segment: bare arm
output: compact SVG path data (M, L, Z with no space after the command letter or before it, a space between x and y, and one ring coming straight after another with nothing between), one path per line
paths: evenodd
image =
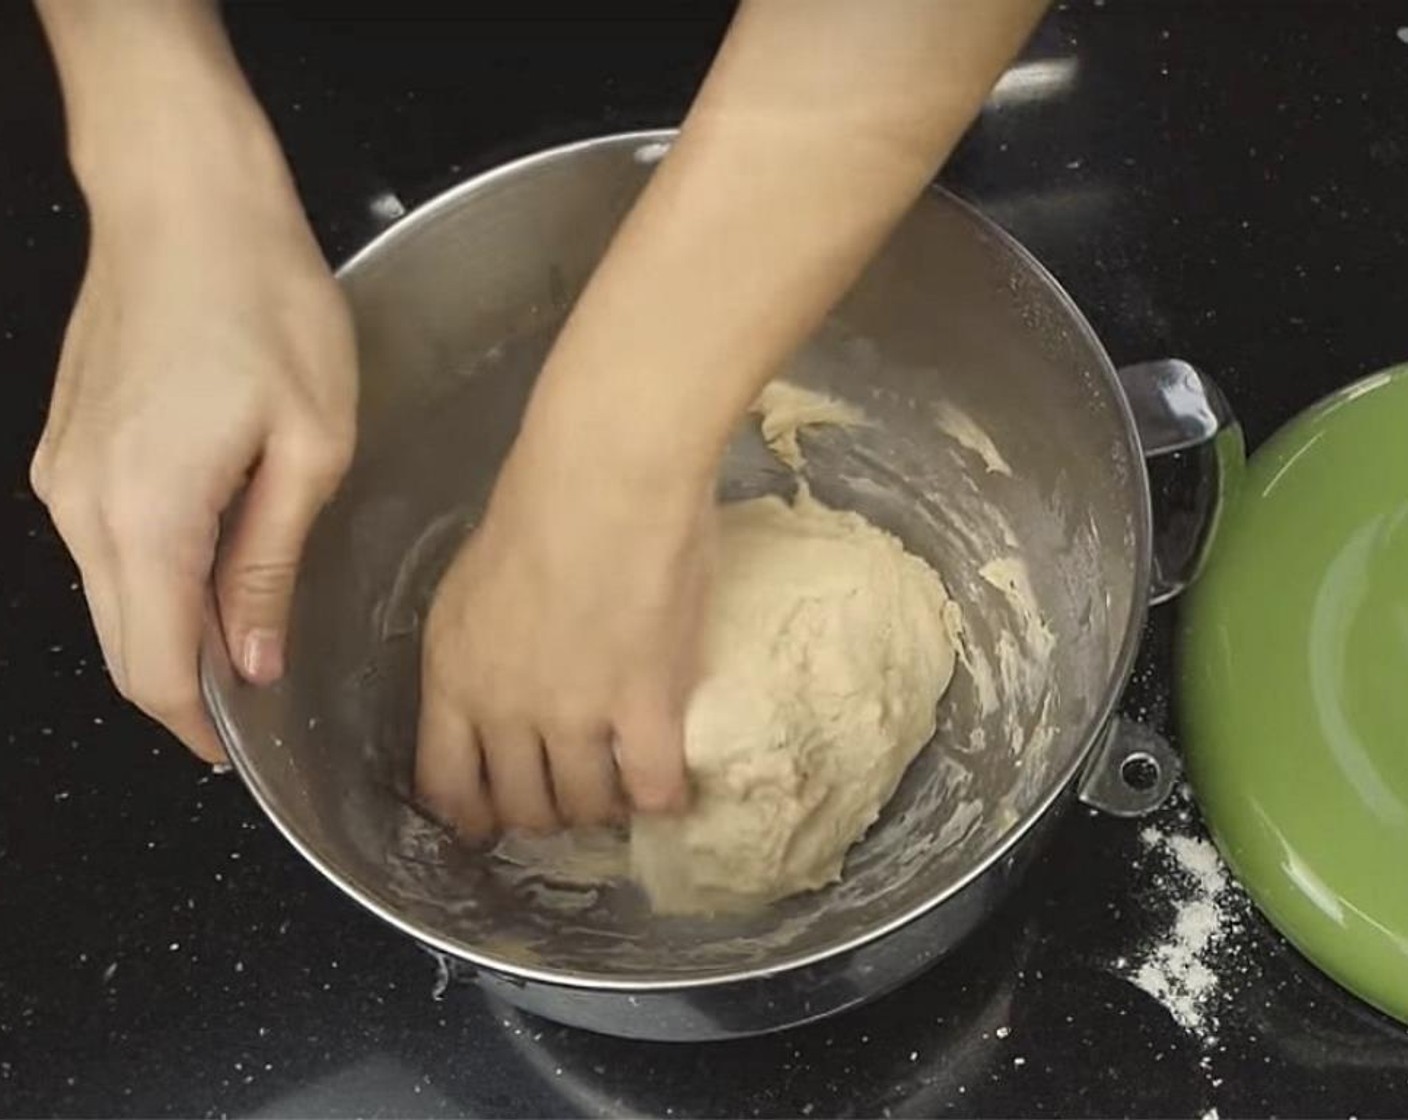
M282 161L266 123L233 57L213 0L133 0L115 5L106 0L35 0L52 49L62 85L69 130L69 149L76 174L86 194L152 184L156 171L179 171L205 156L229 172L234 161L252 161L246 170L274 176L282 172ZM163 161L155 166L143 161L155 157Z
M427 633L417 782L431 808L472 836L503 826L542 828L612 819L628 804L645 811L679 808L686 798L683 715L694 682L700 621L707 597L714 477L728 436L757 391L844 292L953 147L1044 7L1042 0L745 0L675 145L612 244L549 357L483 523L441 584Z
M230 653L250 680L269 681L280 675L286 611L304 535L350 453L355 405L355 358L348 314L309 231L275 138L243 79L210 0L37 0L63 86L72 165L89 208L91 240L86 274L67 330L46 426L32 463L31 478L77 562L107 664L119 690L209 760L222 753L199 698L197 652L212 578ZM215 547L221 516L241 489L245 495L216 572Z
M559 342L536 397L528 433L564 445L576 430L594 443L615 426L623 450L642 455L654 473L662 454L709 484L726 437L763 383L838 300L952 150L1046 5L1038 0L746 0L684 124L682 136L622 229ZM637 408L658 419L647 429L627 420Z

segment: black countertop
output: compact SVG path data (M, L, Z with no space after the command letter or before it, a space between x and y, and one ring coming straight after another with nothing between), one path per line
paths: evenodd
M779 1037L687 1047L627 1043L554 1028L491 1004L418 947L345 901L282 841L234 779L213 777L109 692L71 566L25 480L83 247L83 212L65 168L54 80L26 4L0 6L0 851L0 1112L11 1114L523 1114L527 1113L804 1114L1401 1114L1408 1098L1408 1034L1323 981L1229 891L1217 896L1215 932L1177 928L1198 910L1197 882L1176 866L1174 838L1200 834L1185 802L1173 804L1146 826L1075 813L1023 890L983 932L933 972L872 1007ZM1221 381L1255 443L1316 397L1408 354L1408 3L1086 2L1058 6L1025 55L1043 63L982 118L944 175L1036 251L1082 305L1117 361L1175 355L1196 360ZM405 3L230 4L236 44L284 140L329 257L341 259L376 226L368 201L388 189L410 206L457 177L549 142L678 119L722 29L728 9L716 3L652 21L620 18L443 18L452 7ZM1126 709L1170 731L1167 674L1170 617L1157 611ZM1150 960L1209 989L1192 1030L1132 980Z

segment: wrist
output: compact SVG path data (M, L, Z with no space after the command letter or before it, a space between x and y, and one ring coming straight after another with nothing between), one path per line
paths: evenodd
M284 160L269 125L247 94L240 97L239 91L203 89L190 91L179 101L135 95L119 106L93 112L74 124L70 140L70 157L76 181L94 213L143 205L163 207L236 191L279 197L290 195L292 187Z
M158 206L225 187L291 193L287 170L272 131L236 63L211 0L40 0L40 10L52 44L64 91L70 161L80 189L95 210L146 203Z
M692 379L665 375L631 378L625 366L556 368L551 357L530 401L517 442L533 460L551 460L565 480L580 479L618 490L633 501L661 505L692 506L712 500L719 463L735 422L731 413L723 413L717 396L692 401L679 390Z
M703 509L713 506L717 463L710 459L688 457L672 440L672 433L633 417L609 414L598 405L590 407L555 396L536 395L502 472L497 489L519 509L536 508L555 523L626 527L657 536L685 536L692 532Z

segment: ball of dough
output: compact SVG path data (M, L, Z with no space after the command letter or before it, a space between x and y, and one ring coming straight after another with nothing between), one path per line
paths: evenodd
M952 604L938 575L888 534L854 513L834 510L812 499L803 489L793 506L773 496L722 508L719 562L705 637L705 672L686 714L686 756L696 795L691 811L680 817L637 817L632 826L631 867L659 913L690 913L741 909L838 880L845 853L865 832L894 792L907 766L934 733L937 704L953 675Z

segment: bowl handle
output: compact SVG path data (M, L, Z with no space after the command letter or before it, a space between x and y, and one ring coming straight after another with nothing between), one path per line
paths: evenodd
M1208 376L1185 360L1165 359L1122 367L1117 373L1130 406L1149 473L1158 490L1155 508L1150 603L1159 604L1176 596L1194 580L1203 567L1225 505L1241 475L1246 460L1243 432L1223 393ZM1154 460L1186 453L1161 465Z
M1115 816L1134 817L1145 815L1162 805L1171 792L1181 772L1180 758L1162 735L1138 722L1117 716L1110 721L1080 780L1078 796L1085 804Z

